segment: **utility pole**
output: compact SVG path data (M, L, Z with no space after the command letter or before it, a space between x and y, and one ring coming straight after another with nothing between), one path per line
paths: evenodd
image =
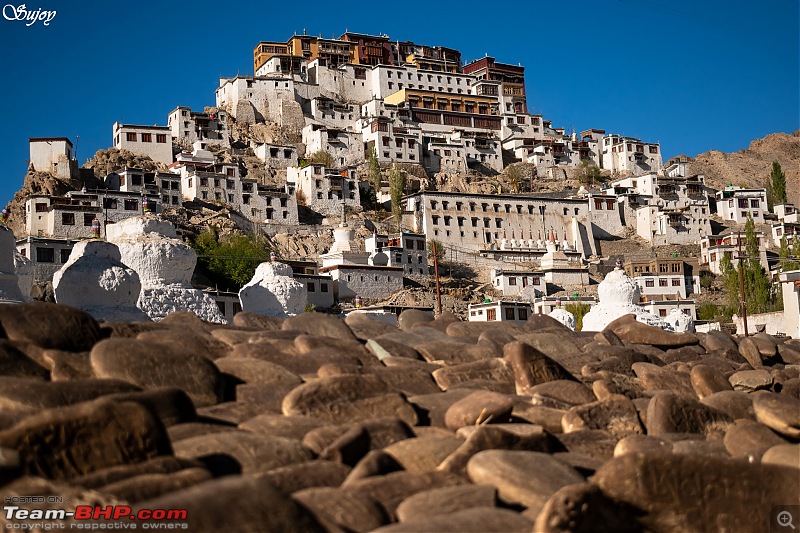
M439 244L436 240L432 242L433 248L434 267L435 281L436 293L438 309L438 315L441 316L442 312L441 298L440 289L439 277L438 260Z
M743 261L742 248L741 231L737 232L737 237L739 265L739 276L741 296L741 312L744 325L744 332L746 338L748 336L747 315L746 309L745 290L744 280Z

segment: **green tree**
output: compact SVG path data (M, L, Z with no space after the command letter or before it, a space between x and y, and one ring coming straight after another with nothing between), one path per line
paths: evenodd
M576 168L576 175L580 183L593 185L594 182L602 180L599 167L597 165L590 163L588 159L582 159Z
M800 269L800 235L795 235L791 247L789 244L784 234L781 240L778 256L780 260L779 267L782 272Z
M437 260L440 264L444 257L444 249L443 245L440 241L433 239L427 240L427 251L428 257L432 260L435 255Z
M405 188L405 175L393 164L389 174L389 183L392 208L392 214L396 217L399 227L401 223L402 207L402 199Z
M374 145L373 144L369 157L368 178L375 192L376 198L379 194L382 187L382 177L379 163Z
M765 186L767 194L768 207L771 212L775 205L785 203L787 202L786 184L786 178L785 174L782 170L781 165L775 160L772 165L772 170L770 175L768 178Z
M241 287L251 280L257 267L261 263L269 260L269 249L262 243L260 238L254 235L230 234L221 238L215 229L206 229L194 241L193 246L198 255L198 261L208 272L213 281L219 285Z
M779 310L782 306L779 292L775 288L769 275L761 264L759 257L759 246L754 223L751 217L748 217L745 230L743 253L744 257L737 260L737 266L734 266L727 254L722 257L721 264L724 288L727 295L730 307L740 312L741 306L741 278L743 278L744 290L748 313L761 313Z
M318 150L307 157L311 163L317 164L321 164L328 168L334 167L334 159L332 155L327 152L323 150Z
M579 302L575 302L564 305L564 309L574 315L576 319L576 331L582 331L583 320L584 316L591 310L591 305Z
M516 194L518 193L525 179L523 166L518 164L514 164L506 168L506 177L509 184Z

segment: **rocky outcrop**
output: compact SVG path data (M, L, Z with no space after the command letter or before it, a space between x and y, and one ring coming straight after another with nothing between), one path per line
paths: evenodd
M6 226L0 223L0 303L20 303L24 301L23 295L18 282L18 278L15 272L14 256L15 254L15 242L14 233Z

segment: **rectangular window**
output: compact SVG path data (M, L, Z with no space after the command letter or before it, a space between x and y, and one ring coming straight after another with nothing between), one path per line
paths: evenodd
M665 309L659 309L659 316L662 317L666 317L667 315L667 313Z
M527 320L528 318L528 314L527 309L522 308L518 310L518 316L519 320Z
M157 134L156 137L156 142L159 143L164 144L167 142L166 135L167 134Z
M488 309L487 312L487 320L491 321L495 321L496 319L496 310L494 309Z
M128 199L127 198L124 202L124 209L127 211L137 211L138 209L138 200Z
M646 287L654 287L654 280L651 279L647 279L645 282Z
M678 279L674 279L676 280L672 280L672 286L681 286L681 281Z
M129 141L134 142L137 140L137 136L135 132L130 132L126 133L126 140Z
M326 293L328 292L328 287L327 283L322 283L320 284L321 292Z
M75 225L75 217L74 213L62 213L62 225Z
M668 280L664 279L659 279L659 287L664 287L668 286Z
M314 292L316 291L315 284L312 282L308 282L307 285L307 292Z
M152 135L149 133L141 133L141 142L148 142L146 143L152 142Z
M71 250L69 249L61 249L60 252L60 259L62 264L63 264L67 263L71 254Z
M506 309L505 310L505 319L508 320L514 320L515 318L514 308L508 308Z
M510 277L509 280L509 285L512 286L516 286L516 281L517 283L516 277Z
M48 209L48 204L46 203L36 203L35 206L35 211L38 212L46 212Z
M84 214L83 225L86 226L91 226L93 221L95 217L95 215L91 214Z
M55 254L54 249L50 248L36 248L36 258L37 262L44 263L53 263L56 261L54 260Z

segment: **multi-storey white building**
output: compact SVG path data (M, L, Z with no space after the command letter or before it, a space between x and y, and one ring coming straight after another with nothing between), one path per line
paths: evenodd
M771 225L772 240L775 247L780 247L782 241L785 237L787 243L791 245L800 233L800 223L781 222L781 223Z
M525 289L532 287L542 294L546 294L546 283L543 272L539 271L509 270L501 269L491 269L490 274L492 286L497 290L501 292L504 297L511 297L516 296Z
M365 160L364 147L361 133L342 129L335 129L319 124L308 124L302 131L303 142L306 146L306 153L310 155L321 151L329 154L337 167L343 167L357 165ZM402 142L402 137L396 137L395 142Z
M297 147L290 145L281 145L265 143L256 143L254 147L254 152L257 157L264 162L268 168L279 169L284 169L289 167L298 165L298 160Z
M515 195L487 195L426 191L404 197L404 225L418 232L424 233L428 239L436 239L467 250L480 251L498 247L504 237L518 238L528 247L535 237L545 235L553 228L558 235L563 235L571 247L587 257L597 253L586 199L563 198L542 196L538 197ZM545 253L544 246L540 245L540 256Z
M704 177L700 175L688 177L676 177L660 176L652 172L611 182L611 189L621 200L626 225L635 224L637 234L654 245L694 243L702 236L711 234L710 211Z
M229 137L227 127L227 119L225 111L219 109L216 113L194 112L188 107L180 106L169 113L167 124L171 131L173 139L187 149L199 140L225 147L229 146Z
M169 127L122 124L115 122L113 126L113 133L114 147L120 150L127 150L137 154L149 156L154 161L169 165L173 162L172 131Z
M362 106L362 117L357 123L357 129L361 131L367 158L373 149L380 164L397 163L422 164L422 131L420 127L411 121L409 111L402 106L385 104L382 100L371 100Z
M370 253L381 251L388 256L388 266L403 268L405 275L428 276L429 268L427 257L427 248L425 235L408 232L386 235L375 234L365 239L365 250Z
M36 171L43 172L48 172L61 179L69 179L75 175L78 171L77 161L75 160L72 143L69 139L62 137L57 137L53 138L29 138L30 164Z
M340 213L342 202L351 209L361 210L359 181L355 168L343 168L339 170L328 169L323 165L312 163L302 168L292 167L287 168L287 182L292 185L305 196L306 205L313 210L326 215L336 215Z
M726 221L733 221L741 224L747 221L748 216L752 218L755 223L764 223L764 213L767 209L766 189L746 189L731 185L729 185L724 189L715 194L718 214Z
M725 254L729 257L734 266L738 264L738 256L739 238L741 238L742 255L745 254L745 232L737 232L703 237L700 241L700 267L706 266L713 274L722 274L720 264ZM769 267L766 252L766 241L763 232L756 232L759 250L759 260L765 271L769 272Z
M683 259L654 259L641 261L628 261L623 265L628 276L639 286L641 295L650 299L667 295L673 296L677 294L684 299L694 292L694 282L691 275L684 268L685 263Z
M64 239L30 236L16 241L16 251L31 261L34 268L34 279L40 281L52 281L53 275L68 261L74 246L80 240L63 238Z
M662 159L659 144L643 142L639 139L615 134L608 134L603 137L601 157L601 168L614 172L629 173L636 175L648 172L656 172L662 169Z
M785 204L780 204L774 205L774 212L780 221L790 223L800 223L800 211L792 204L787 203Z

